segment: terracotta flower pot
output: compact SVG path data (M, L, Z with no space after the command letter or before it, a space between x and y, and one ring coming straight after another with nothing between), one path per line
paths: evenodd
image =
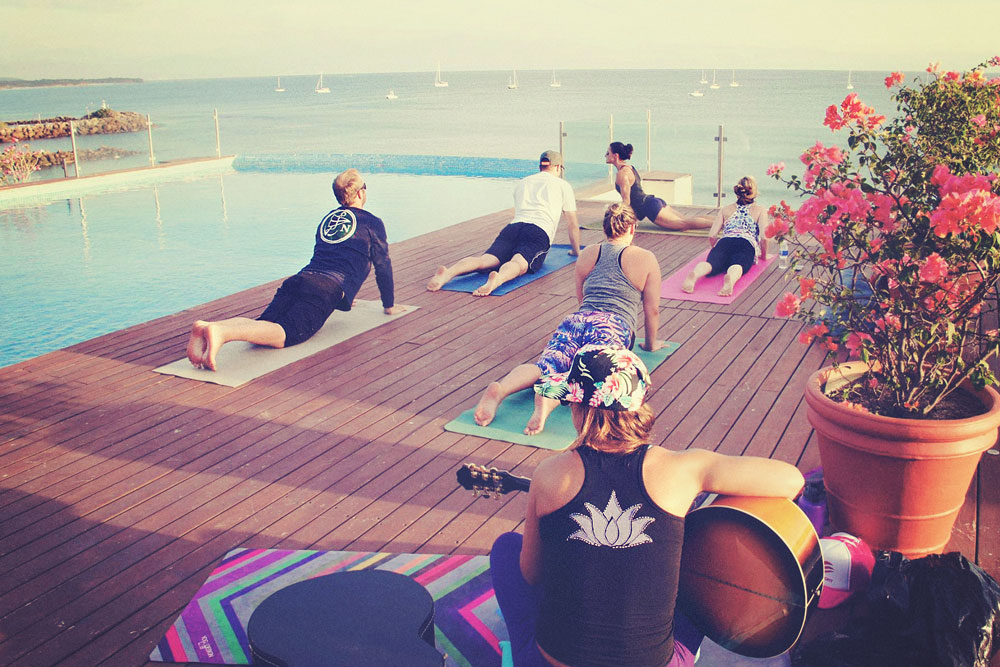
M883 417L859 411L829 399L823 392L827 379L842 375L848 381L861 375L867 368L862 362L841 364L839 372L827 367L813 374L808 381L805 397L808 405L808 419L816 431L824 474L831 523L836 529L861 537L873 548L897 551L911 557L941 552L947 543L982 453L996 444L1000 415L1000 395L990 387L977 393L987 409L984 414L966 419L924 420Z

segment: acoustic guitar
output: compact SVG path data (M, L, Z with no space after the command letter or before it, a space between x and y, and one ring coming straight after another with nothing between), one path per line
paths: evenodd
M753 658L770 658L788 651L801 636L808 609L818 600L824 575L822 555L816 530L801 509L790 500L778 498L727 496L709 494L686 514L678 597L678 606L708 638L734 653ZM486 498L529 489L530 480L505 471L466 463L457 472L458 484Z

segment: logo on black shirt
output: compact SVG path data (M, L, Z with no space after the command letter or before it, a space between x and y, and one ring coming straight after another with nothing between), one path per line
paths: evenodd
M357 220L353 212L347 209L335 209L328 214L321 223L319 231L320 238L326 243L333 244L339 243L351 238L355 233L357 226Z

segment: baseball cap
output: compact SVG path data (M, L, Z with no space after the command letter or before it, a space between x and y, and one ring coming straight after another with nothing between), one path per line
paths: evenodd
M818 604L819 609L827 609L835 607L849 599L857 591L866 589L870 584L875 561L872 551L864 541L850 534L839 532L819 540L824 562L824 583Z
M558 151L552 150L546 150L541 155L539 161L540 165L562 165L563 163L562 155Z
M580 348L573 359L570 370L566 373L557 373L544 376L534 385L535 392L542 396L559 400L563 403L584 403L593 407L619 411L638 411L643 403L650 383L649 372L640 358L633 352L622 346L587 345Z

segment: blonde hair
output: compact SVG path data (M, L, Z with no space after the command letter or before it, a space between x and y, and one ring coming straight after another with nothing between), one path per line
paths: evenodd
M734 187L734 192L737 196L737 203L741 205L753 203L757 197L758 191L758 187L754 176L744 176Z
M599 451L613 453L629 453L647 444L656 417L646 403L636 411L622 411L593 407L579 403L571 403L570 407L579 430L578 436L571 447L587 446Z
M620 202L610 205L606 210L603 221L603 228L607 238L612 239L620 237L626 233L638 223L637 219L633 209L629 206Z
M363 180L357 169L351 168L337 175L333 183L333 190L338 202L342 205L347 205L347 203L353 201L364 184Z

